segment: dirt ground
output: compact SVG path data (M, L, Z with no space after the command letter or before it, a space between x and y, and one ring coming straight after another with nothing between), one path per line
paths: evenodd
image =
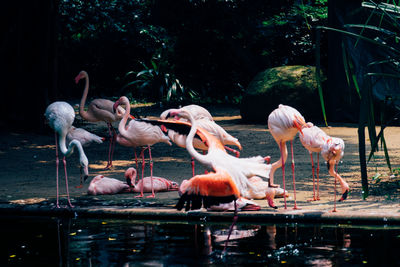
M42 202L54 205L56 193L55 178L55 152L54 133L49 129L45 134L2 132L0 142L0 202L5 203L10 202L24 204ZM400 176L390 176L384 160L383 152L379 152L374 160L369 163L370 195L366 200L362 200L360 170L359 165L357 131L356 125L346 125L342 124L329 127L321 127L327 134L345 139L345 156L337 171L350 185L350 193L347 201L338 204L338 210L374 210L378 212L384 210L396 212L400 211L399 200ZM116 145L112 170L103 170L107 162L108 140L102 144L94 144L86 148L85 151L90 163L89 168L90 175L83 188L75 188L80 178L77 152L67 159L70 190L74 205L90 205L95 204L132 206L145 204L167 206L175 204L178 198L177 192L159 193L155 199L136 199L130 193L107 196L88 196L86 192L91 179L98 174L123 180L124 171L129 167L134 166L134 155L132 149ZM217 123L224 127L229 133L238 138L244 148L240 157L259 156L271 156L273 162L279 158L279 149L265 125L247 124L242 122L239 109L233 107L217 106L209 108ZM325 162L321 161L321 177L320 190L321 201L309 202L313 194L310 157L296 136L294 146L297 199L298 205L304 209L332 209L334 196L334 179L329 176ZM190 158L186 150L173 145L157 144L152 147L154 166L154 176L164 177L178 182L191 177ZM385 132L393 169L399 168L400 150L400 127L388 127ZM101 136L108 137L106 123L86 123L77 114L74 125L84 128ZM142 116L156 118L164 109L153 105L152 107L136 107L136 112ZM286 187L289 192L288 207L293 207L293 186L290 168L287 168ZM60 162L60 183L61 201L65 205L65 186L62 166ZM277 170L275 183L282 184L282 173ZM204 167L197 163L196 173L204 173ZM276 199L275 203L282 209L283 199ZM372 177L377 174L381 174L376 181L372 181ZM149 169L147 164L145 176L149 175ZM340 196L340 189L338 185L338 199ZM263 208L268 209L264 201ZM117 129L118 123L114 124Z

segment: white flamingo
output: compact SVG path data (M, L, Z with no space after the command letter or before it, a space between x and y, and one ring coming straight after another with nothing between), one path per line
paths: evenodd
M73 107L69 104L65 102L60 101L52 103L48 106L45 112L45 116L47 120L50 127L55 131L56 153L56 176L57 198L57 208L59 208L59 196L58 173L59 158L58 153L58 147L63 155L63 161L65 174L66 188L69 207L73 207L70 201L68 185L68 181L66 165L66 157L72 154L75 147L78 149L80 161L81 168L81 172L83 168L84 177L84 181L88 176L88 160L85 154L81 144L78 140L72 140L67 149L66 142L66 136L71 127L75 117L75 113Z

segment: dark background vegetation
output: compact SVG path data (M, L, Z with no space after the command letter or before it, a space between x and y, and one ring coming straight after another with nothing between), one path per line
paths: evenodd
M242 1L159 0L145 1L116 0L112 1L91 0L83 1L76 0L60 1L22 1L7 3L1 11L5 20L2 24L1 61L5 70L2 75L6 104L2 106L2 114L7 114L2 120L2 125L32 129L41 128L42 115L47 105L56 100L80 99L83 84L75 85L73 78L83 69L90 73L90 97L117 97L123 94L130 96L132 101L166 101L170 89L169 102L182 104L193 102L206 105L216 103L239 104L243 91L254 76L269 67L298 64L315 65L313 25L325 24L327 20L327 2L322 0L310 1L266 1L262 0ZM155 65L159 74L155 77L145 77L148 82L141 88L142 83L129 84L137 79L135 74L146 67L153 70ZM179 90L172 86L177 79L184 90ZM327 63L326 54L322 54L323 66ZM171 80L165 85L165 76ZM161 93L160 86L164 85Z

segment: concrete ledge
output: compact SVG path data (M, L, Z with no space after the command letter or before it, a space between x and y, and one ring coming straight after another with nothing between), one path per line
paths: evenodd
M5 204L0 204L0 211L2 215L31 216L80 217L101 218L125 218L130 219L153 220L186 221L199 221L232 222L233 212L209 212L200 210L187 212L174 210L173 207L149 208L127 208L119 206L101 206L83 207L77 206L72 209L68 208L62 208L58 209L53 206L35 204L31 205ZM378 212L360 212L354 211L348 212L344 211L340 212L332 212L316 210L289 210L280 209L276 211L263 211L239 212L239 221L253 223L253 222L264 223L274 222L311 223L344 224L367 224L390 225L400 225L400 213Z

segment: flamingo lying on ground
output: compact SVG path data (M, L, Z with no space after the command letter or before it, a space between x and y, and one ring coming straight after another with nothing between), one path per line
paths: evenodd
M89 87L89 79L88 75L86 71L81 71L75 78L75 82L78 83L81 79L85 79L85 86L82 97L80 102L79 111L81 117L85 120L91 122L96 122L103 121L107 123L110 139L109 149L108 156L108 161L105 169L110 169L112 166L112 161L115 143L116 133L114 127L113 129L112 123L121 120L124 110L120 106L115 113L113 109L114 102L107 99L96 99L92 100L88 107L87 111L85 111L85 103L87 98Z
M126 182L121 181L117 179L113 178L104 177L103 175L99 175L93 178L88 188L88 194L93 195L112 194L134 192L139 192L143 190L143 192L152 192L151 183L151 177L145 177L136 184L135 183L136 175L137 173L135 168L128 168L125 173ZM153 177L153 189L155 192L172 191L178 191L179 186L176 182L160 177ZM144 185L142 190L141 186Z
M240 152L231 148L227 147L227 145L231 145L236 146L241 151L242 147L238 139L234 137L228 133L220 126L216 124L208 110L200 106L192 104L182 107L181 110L185 110L191 114L193 118L197 123L199 127L207 131L214 136L224 145L225 149L231 151L238 157L240 156ZM185 148L186 136L179 133L171 129L168 129L168 135L173 142L180 147ZM195 148L205 151L209 148L198 138L194 138L194 142L193 144ZM160 117L163 120L168 119L168 115L172 112L177 111L177 109L168 109L161 114ZM195 175L194 170L194 162L192 157L192 170L193 176Z
M130 104L128 98L123 96L116 101L114 105L114 109L118 108L120 104L124 104L126 109L123 117L119 124L118 128L119 132L116 139L118 143L124 146L136 148L137 147L143 147L141 151L142 163L142 178L143 180L145 163L144 156L144 150L148 149L149 153L150 163L150 173L153 178L153 163L151 153L151 145L161 142L171 145L170 140L167 136L166 137L159 126L155 126L142 120L136 119L132 119L127 126L126 124L128 119L130 115ZM149 197L155 197L154 188L153 188L152 193ZM143 190L141 193L138 197L143 197ZM136 158L136 149L135 151L135 160Z
M89 132L84 129L71 126L71 127L68 131L66 138L66 142L68 146L70 142L75 139L79 141L83 147L86 147L93 143L97 143L99 144L103 143L103 142L105 138L100 137L95 134ZM80 185L76 186L76 188L82 188L83 186L83 181L82 176L81 174Z
M68 148L66 146L66 136L71 127L75 117L75 113L73 107L69 104L65 102L58 101L53 103L48 106L45 112L45 116L48 122L50 127L55 131L56 155L56 177L57 199L56 206L60 209L59 202L58 170L59 161L58 152L58 145L63 156L63 160L65 176L68 204L71 208L73 206L70 201L68 185L68 181L66 165L66 157L72 154L75 147L78 149L79 157L80 158L81 174L83 169L84 177L84 181L88 176L88 160L85 154L81 144L78 140L75 139L70 142ZM58 140L56 139L58 134Z
M291 146L292 170L293 179L294 195L294 209L298 209L296 201L295 176L294 168L295 168L294 162L293 151L293 139L299 130L301 133L303 127L308 127L302 115L295 109L289 106L284 105L280 104L278 108L271 112L268 118L268 127L273 137L277 143L280 149L281 154L281 158L277 161L272 164L270 175L270 187L278 187L274 183L274 174L276 170L280 167L282 167L283 185L285 191L285 164L287 157L287 151L286 142L290 141ZM284 201L285 209L287 208L286 203L286 197L284 197Z
M318 127L313 125L312 123L308 123L311 127L303 129L303 135L300 135L300 140L304 147L309 151L311 159L312 167L313 182L314 192L314 196L313 200L319 200L319 153L321 153L323 157L326 161L330 175L335 178L335 183L337 178L341 185L342 192L342 196L339 201L345 200L349 191L349 186L340 175L335 172L334 168L338 163L343 156L344 152L344 143L342 139L328 136L327 134ZM312 152L316 152L318 156L317 165L317 196L315 196L314 173L314 164L312 156Z

